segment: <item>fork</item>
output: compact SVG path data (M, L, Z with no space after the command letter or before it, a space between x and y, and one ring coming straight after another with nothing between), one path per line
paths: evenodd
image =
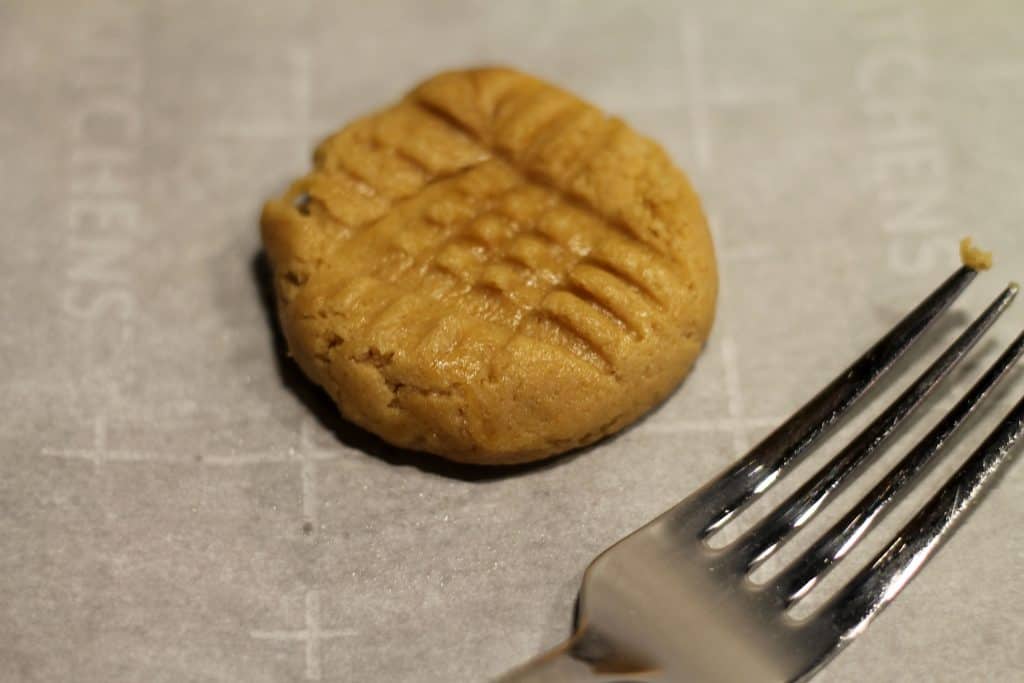
M915 381L815 474L734 541L716 548L708 540L774 484L809 452L975 278L977 272L965 266L955 272L852 365L737 462L674 507L600 554L586 570L578 600L575 633L564 643L501 678L499 683L644 682L793 681L809 678L870 624L912 579L1010 459L1013 446L1024 430L1024 398L1017 402L964 463L870 563L808 617L796 618L791 612L933 464L938 453L1024 353L1024 333L1017 337L961 398L868 493L800 555L771 578L756 582L750 575L853 480L941 380L958 364L1013 300L1019 287L1012 282Z

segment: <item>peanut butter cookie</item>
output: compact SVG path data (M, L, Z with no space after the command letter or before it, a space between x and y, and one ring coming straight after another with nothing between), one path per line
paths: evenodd
M687 373L710 332L718 283L713 248L699 202L685 177L657 144L567 92L523 73L497 67L443 73L422 83L397 104L354 122L318 145L313 171L263 208L262 238L273 269L280 319L291 353L307 375L329 392L347 418L396 445L466 462L496 464L535 460L593 442L624 427L665 398Z

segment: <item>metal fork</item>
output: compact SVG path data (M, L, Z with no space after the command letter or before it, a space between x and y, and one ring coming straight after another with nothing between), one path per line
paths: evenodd
M816 474L734 541L717 549L708 544L710 538L792 468L953 302L978 273L965 267L959 269L851 366L736 463L673 508L599 555L586 571L578 601L576 633L565 643L501 678L501 683L584 682L747 682L801 680L812 675L861 632L899 594L1010 458L1013 443L1024 433L1024 398L1020 399L965 462L875 558L820 608L804 619L788 613L927 470L947 442L1024 352L1023 332L969 390L875 487L796 559L769 580L755 583L750 574L828 503L880 451L880 447L999 317L1018 291L1011 283L909 387Z

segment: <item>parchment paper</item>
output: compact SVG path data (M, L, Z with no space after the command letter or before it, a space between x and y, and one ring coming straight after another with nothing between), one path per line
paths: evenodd
M0 681L473 681L489 679L567 636L581 572L596 553L693 490L798 406L955 268L958 237L971 233L997 257L931 338L930 354L1024 268L1024 45L1020 2L690 2L280 2L8 0L0 5L0 307ZM261 202L306 168L314 142L349 119L385 104L437 69L485 62L532 70L589 98L664 143L701 192L714 227L723 282L718 319L706 352L681 390L643 422L614 439L544 467L482 473L394 450L336 419L332 405L284 359L268 307L256 223ZM899 600L817 679L824 681L1010 681L1024 677L1021 570L1024 553L1024 468L1017 466ZM885 458L897 458L1022 327L1021 310L1012 310ZM947 474L1024 389L1018 372L940 469ZM864 563L911 512L905 509L854 561Z

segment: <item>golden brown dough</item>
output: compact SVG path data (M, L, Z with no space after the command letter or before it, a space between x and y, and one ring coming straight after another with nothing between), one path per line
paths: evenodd
M507 69L491 68L443 73L421 84L397 104L354 122L319 145L313 171L263 208L261 235L274 272L280 319L291 352L304 371L331 394L347 418L398 446L435 453L454 460L490 464L533 461L595 441L624 427L667 396L689 370L708 334L715 305L717 278L713 249L699 202L686 179L657 144L570 94L530 76Z
M964 237L960 242L960 253L962 264L972 269L980 271L991 268L993 261L991 252L985 251L974 245L971 237Z

